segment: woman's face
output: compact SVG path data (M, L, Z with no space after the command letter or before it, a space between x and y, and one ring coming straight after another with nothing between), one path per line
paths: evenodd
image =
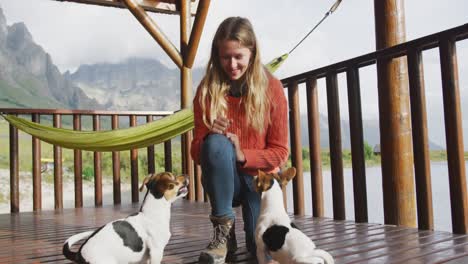
M251 55L251 50L245 47L246 46L241 45L239 41L233 40L225 40L220 42L218 53L219 51L220 64L227 76L232 80L239 80L244 74L249 66Z

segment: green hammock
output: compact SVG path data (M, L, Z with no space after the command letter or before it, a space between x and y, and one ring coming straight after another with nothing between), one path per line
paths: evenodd
M146 124L124 129L101 131L78 131L67 129L57 128L43 125L10 115L3 116L9 123L21 130L46 142L65 148L86 150L93 151L118 151L127 150L145 147L163 142L193 129L194 125L194 117L192 109L184 109L158 120Z

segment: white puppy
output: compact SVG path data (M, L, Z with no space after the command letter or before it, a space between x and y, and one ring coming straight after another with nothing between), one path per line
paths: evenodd
M184 196L188 193L188 180L186 176L179 176L175 177L172 173L166 172L150 175L144 179L145 180L139 190L142 191L145 185L148 189L139 212L131 215L125 218L113 221L101 227L95 231L84 232L70 237L65 243L63 247L63 253L66 258L77 263L105 264L130 263L149 263L156 264L161 262L164 249L170 238L170 210L172 202ZM87 239L81 246L78 252L71 252L70 246L83 239Z
M271 256L273 260L277 261L283 264L316 264L320 263L333 264L334 262L333 257L327 252L323 250L317 249L312 240L299 230L291 225L291 221L283 205L283 195L281 187L286 185L296 174L295 168L289 168L280 174L274 173L266 173L259 171L257 176L254 181L256 189L261 195L261 209L256 228L257 257L259 264L267 263L266 255Z

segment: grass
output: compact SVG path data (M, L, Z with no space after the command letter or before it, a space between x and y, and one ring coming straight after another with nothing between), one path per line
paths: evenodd
M37 90L30 88L33 87L40 87L42 86L39 80L37 80L30 78L19 78L17 85L18 86L14 86L4 80L0 80L0 91L3 91L0 94L0 107L5 108L22 108L26 107L47 108L64 108L65 105L55 100L45 96L41 96L37 94Z

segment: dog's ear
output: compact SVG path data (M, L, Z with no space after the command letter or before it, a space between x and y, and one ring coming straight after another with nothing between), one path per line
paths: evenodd
M175 188L175 184L176 182L172 173L167 172L163 172L163 173L158 174L155 179L150 181L147 185L147 187L153 195L154 197L158 199L163 197L166 193L166 192Z
M139 189L140 192L143 191L145 186L151 178L152 176L153 178L154 174L149 174L151 175L146 176L143 181Z
M288 182L296 176L296 169L293 167L291 167L283 171L282 172L279 176L280 178L280 182L282 187L286 186Z
M143 191L145 186L149 189L152 187L148 186L152 183L150 182L154 182L158 181L165 172L161 173L155 174L150 174L146 177L144 179L141 186L140 186L139 190L140 192Z

